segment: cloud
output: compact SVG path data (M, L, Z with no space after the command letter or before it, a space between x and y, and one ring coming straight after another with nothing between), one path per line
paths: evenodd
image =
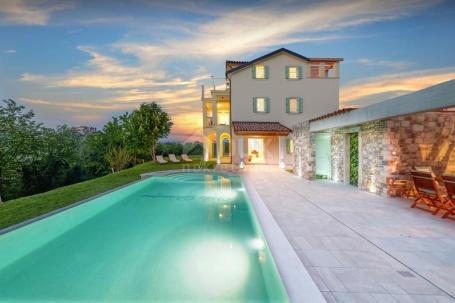
M367 66L375 67L380 66L387 67L399 70L407 68L412 65L410 62L404 61L381 60L380 60L364 58L359 59L348 62L344 62L346 63L350 63L351 62Z
M60 113L70 121L82 121L86 118L88 124L103 118L107 119L118 111L131 111L141 103L155 101L171 114L175 122L174 133L199 135L201 130L200 107L200 85L210 76L206 67L208 63L251 53L281 45L305 42L320 42L351 37L341 30L365 24L397 19L412 14L415 10L432 5L435 1L412 0L402 1L351 1L324 3L307 5L293 0L286 5L269 2L265 5L240 8L233 6L213 11L196 4L186 5L183 10L204 16L193 23L183 20L164 20L158 25L153 21L153 26L161 26L162 32L152 31L149 23L143 22L143 28L136 25L134 35L126 35L124 39L112 45L109 53L90 46L79 46L79 50L90 56L84 64L61 73L48 75L24 72L20 79L25 83L42 86L53 91L60 90L68 93L63 101L54 96L55 102L23 95L23 103L47 108L49 112ZM367 79L372 82L349 83L341 92L345 103L379 93L381 86L379 79ZM363 58L357 63L372 66L405 64L389 61L379 61ZM103 17L91 21L100 23L119 22L125 20L122 16L113 18ZM123 54L132 55L137 61L123 61L114 55L120 50ZM96 92L102 95L91 99L76 97L72 101L70 96L82 96L88 92ZM46 10L45 19L36 20L34 24L46 24L54 10ZM15 0L18 6L30 8L30 4ZM132 18L128 18L126 26L131 27ZM142 41L130 39L131 37L142 37ZM387 85L382 84L383 90L388 91ZM44 2L48 8L53 6L48 2ZM183 60L184 65L174 64ZM148 40L151 31L155 35ZM168 33L177 33L178 39L173 35ZM357 85L359 90L349 87ZM399 78L389 80L398 82Z
M400 18L408 15L417 9L432 5L436 1L409 0L407 1L357 1L329 2L313 5L303 5L299 3L290 5L272 4L239 9L222 11L217 15L212 16L209 20L193 26L194 30L186 37L173 40L168 39L158 44L126 41L118 43L116 46L126 53L135 55L145 62L155 62L161 58L178 57L182 56L182 49L185 56L225 57L245 54L279 45L301 42L320 41L344 38L344 35L332 32L350 27L376 22ZM333 34L320 34L328 31Z
M9 54L15 54L16 52L16 50L14 49L7 49L9 50L5 50L4 53Z
M0 24L9 24L32 25L45 25L47 24L52 13L63 10L69 9L75 7L72 3L64 1L36 1L14 0L6 0L0 2Z
M443 82L450 80L455 79L455 66L452 67L421 70L410 72L383 75L349 83L340 89L340 102L342 106L352 105L363 106L384 100L393 97L406 94L415 91Z

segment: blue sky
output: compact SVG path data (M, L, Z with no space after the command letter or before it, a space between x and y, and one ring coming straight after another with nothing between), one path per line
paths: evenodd
M0 0L0 99L12 98L34 110L39 120L50 126L63 124L101 127L110 117L135 108L142 102L158 101L172 116L175 123L173 138L178 139L200 134L200 84L210 84L210 75L221 78L224 74L224 59L248 60L278 48L285 47L309 57L342 57L340 88L340 100L343 106L363 106L455 78L455 1L372 1L230 1L228 5L220 1L82 1L72 0L50 1Z

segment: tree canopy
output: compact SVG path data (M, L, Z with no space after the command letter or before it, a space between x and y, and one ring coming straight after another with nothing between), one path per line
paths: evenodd
M184 144L176 143L160 143L160 139L166 138L169 134L173 124L169 115L156 103L145 103L132 112L115 117L105 124L102 130L86 134L81 134L75 129L66 125L55 128L48 128L35 121L34 113L12 100L3 100L0 104L0 196L4 201L49 190L58 187L105 175L155 158L156 152L166 155L170 153L180 154L184 151L189 154L202 154L202 144L192 142Z

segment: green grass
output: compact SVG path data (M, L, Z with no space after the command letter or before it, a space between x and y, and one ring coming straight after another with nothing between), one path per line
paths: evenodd
M175 163L169 163L161 165L153 162L147 162L128 169L101 177L78 183L54 189L43 193L11 200L0 205L0 229L31 219L49 212L118 187L140 179L140 174L155 171L188 168L200 168L202 165L206 168L214 168L214 162L200 163L200 157L192 157L193 161L191 164Z

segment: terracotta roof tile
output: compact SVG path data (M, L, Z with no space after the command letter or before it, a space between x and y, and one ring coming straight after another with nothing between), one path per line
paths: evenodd
M318 121L316 120L321 120L335 116L343 114L351 111L356 109L358 108L344 108L318 117L308 120L311 122Z
M285 126L284 126L278 122L253 122L237 121L233 121L232 123L235 133L252 133L250 132L267 134L276 133L285 134L289 134L292 130Z

